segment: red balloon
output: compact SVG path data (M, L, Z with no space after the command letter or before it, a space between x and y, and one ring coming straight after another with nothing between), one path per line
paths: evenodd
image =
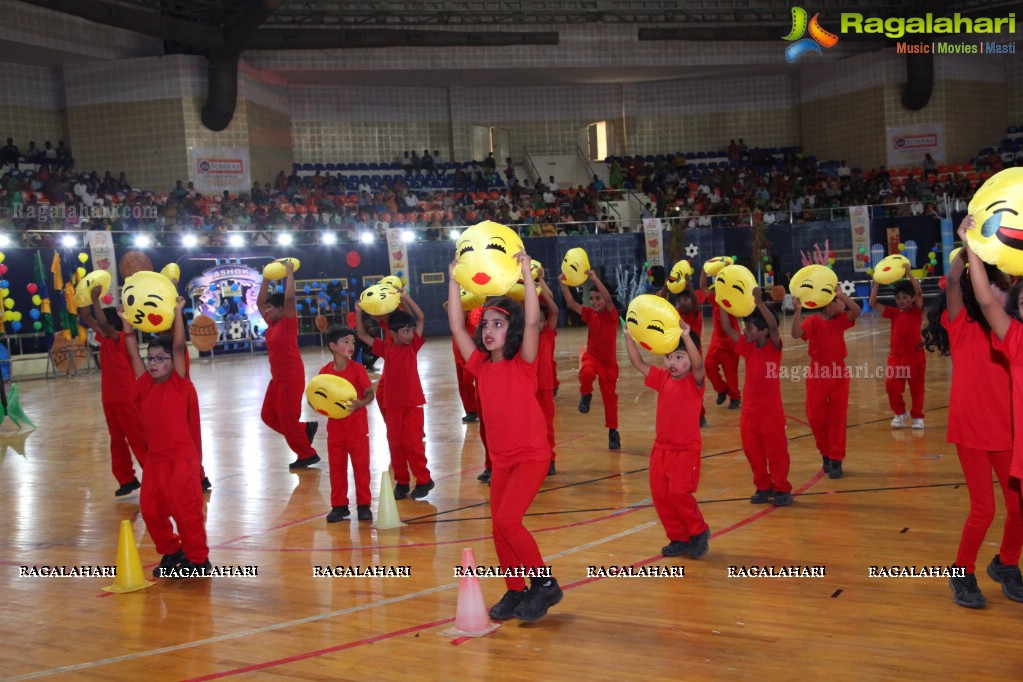
M942 276L939 280L938 285L940 290L945 290L947 285L947 280L946 276Z
M103 303L107 304L111 304L113 301L113 296L109 293L108 293L102 299Z
M346 317L346 325L350 328L354 328L356 325L356 316L355 312L349 312Z
M358 267L361 262L361 257L359 253L354 251L350 251L346 256L346 261L349 266L353 268Z
M26 288L29 294L34 294L37 292L38 288L36 284L34 283L29 283Z
M6 274L7 270L7 266L3 264L0 264L0 275L2 275Z

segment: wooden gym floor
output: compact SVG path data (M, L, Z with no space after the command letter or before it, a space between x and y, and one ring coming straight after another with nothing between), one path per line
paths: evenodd
M315 442L325 461L312 469L292 474L284 440L260 424L259 410L269 370L264 356L243 355L192 364L202 408L206 466L214 487L208 498L207 527L214 565L257 566L259 576L158 582L154 587L122 596L104 593L109 578L19 577L22 565L115 565L120 520L130 519L147 575L158 558L138 511L138 494L115 499L97 374L21 383L23 405L40 428L25 435L6 423L0 441L0 677L121 680L207 679L480 680L929 679L1012 679L1023 667L1020 639L1023 605L1007 601L983 570L998 549L1003 505L979 555L977 576L989 607L975 612L954 605L946 578L870 578L870 566L944 566L953 560L969 501L955 453L945 440L950 362L929 354L925 431L893 431L882 379L852 380L846 477L835 482L823 476L805 417L803 385L782 382L796 500L788 509L750 505L753 487L738 435L739 412L716 406L709 385L699 500L713 532L709 554L699 561L660 558L659 548L667 542L650 504L647 471L655 398L629 364L619 341L621 452L609 452L598 393L588 416L578 413L577 355L585 330L564 328L558 336L557 475L547 479L526 520L565 591L565 600L535 625L511 620L487 637L465 640L442 634L455 616L461 550L471 546L479 565L497 564L490 537L486 486L477 482L482 456L477 425L462 426L449 339L431 338L419 356L427 406L427 453L437 488L423 501L398 501L405 527L378 532L369 522L324 523L330 504L324 427ZM865 316L847 335L851 364L885 365L889 324ZM684 578L587 578L587 566L684 565ZM313 578L315 565L411 566L410 578ZM793 566L825 566L819 578L728 578L729 566ZM383 424L375 405L370 407L374 508L388 458ZM806 348L786 335L785 365L805 366ZM483 579L488 606L505 591L501 579ZM327 354L308 349L304 354L307 376L326 361Z

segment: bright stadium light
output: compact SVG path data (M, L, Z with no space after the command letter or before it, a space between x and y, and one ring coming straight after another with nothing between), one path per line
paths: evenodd
M375 241L375 237L373 233L368 231L365 231L360 234L360 241L365 244L370 244Z
M9 246L11 242L9 237L5 234L0 234L0 248L5 248Z
M196 236L192 234L185 234L182 239L182 245L187 248L192 248L198 245L198 240Z
M402 241L407 243L415 241L416 237L415 233L411 230L404 230L401 235Z
M292 244L293 239L291 233L279 233L277 240L280 245L287 246Z
M456 229L451 229L448 234L449 238L452 240L458 240L460 236L460 231Z
M337 240L335 233L331 232L324 232L321 236L321 240L322 244L327 245L332 245L336 244Z
M62 245L67 248L74 248L77 244L77 240L74 236L70 235L64 235L62 238Z
M134 243L137 248L146 248L151 245L151 241L148 235L140 235L135 236Z
M233 247L239 247L243 245L244 241L243 237L239 234L232 234L229 238L229 245Z

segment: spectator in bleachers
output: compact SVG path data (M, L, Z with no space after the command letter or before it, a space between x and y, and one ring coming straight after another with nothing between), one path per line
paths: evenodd
M18 169L21 157L20 149L14 143L13 138L8 137L4 147L0 147L0 168L8 164L12 165L14 169Z
M424 149L423 155L421 161L421 166L423 170L429 173L434 173L436 169L434 158L430 154L429 149Z
M934 173L937 169L937 165L930 153L926 153L924 158L922 162L922 167L925 174Z

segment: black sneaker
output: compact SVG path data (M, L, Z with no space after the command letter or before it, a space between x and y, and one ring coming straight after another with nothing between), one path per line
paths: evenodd
M700 427L702 428L707 426L707 420L705 416L701 415L700 420Z
M558 391L558 387L555 387L553 390L553 397L557 397Z
M478 422L478 412L469 412L460 420L465 424Z
M141 487L141 484L137 478L135 478L130 481L120 486L115 492L115 496L119 497L127 495L137 490Z
M717 394L716 403L718 405L722 405L727 398L727 392L721 392Z
M348 506L334 506L325 518L328 523L334 523L342 521L350 516L350 510Z
M211 490L212 485L208 477L203 477L201 483L202 490L205 492Z
M732 410L741 409L741 399L734 399L729 402L727 409Z
M309 457L297 459L289 464L289 469L292 470L304 469L321 461L321 459L317 453Z
M554 475L557 473L556 469L555 462L552 460L549 466L547 475L549 476Z
M832 479L838 479L843 478L844 475L842 465L842 460L835 460L831 460L830 468L828 471L828 477Z
M823 456L822 455L822 468L824 473L826 474L830 473L832 461L829 457Z
M661 548L661 552L664 557L674 557L686 555L690 548L690 541L683 541L673 540L667 545Z
M357 505L357 517L359 521L371 521L373 517L370 505Z
M199 578L212 577L208 575L212 568L212 564L208 558L203 564L196 564L186 558L174 567L168 570L167 577L175 579Z
M426 497L431 490L435 488L435 483L431 480L424 484L417 484L414 489L412 489L410 496L413 499L420 499Z
M403 499L407 497L411 487L407 484L399 484L401 483L395 485L394 492L394 496L396 500Z
M974 573L969 573L962 577L958 577L954 576L949 578L949 584L954 594L955 603L966 608L979 609L986 607L986 600L980 590Z
M619 432L615 429L609 429L609 441L608 450L621 450L621 442Z
M709 548L709 538L711 533L709 528L698 535L691 538L689 543L689 547L686 555L693 559L698 559L705 555Z
M559 603L563 597L563 592L554 578L538 578L532 580L528 592L513 610L513 617L528 622L536 621L544 616L550 607Z
M314 438L319 426L318 421L310 421L305 423L305 431L310 445L312 445Z
M160 578L165 576L165 572L175 567L186 559L183 549L180 549L173 554L163 555L158 565L153 569L152 573L154 577Z
M515 610L530 592L525 588L520 591L514 591L510 590L505 593L499 602L490 608L488 614L490 619L498 621L504 621L512 618Z
M492 473L490 470L486 469L476 477L478 481L487 483L490 481Z
M584 414L590 412L590 405L592 398L592 394L585 394L581 395L578 407L579 412Z
M1001 584L1003 594L1009 599L1016 602L1023 602L1023 580L1020 569L1018 565L1009 565L1003 564L1000 560L1000 555L996 554L987 568L987 573L992 579Z
M781 492L775 493L772 505L778 507L789 506L793 500L793 495L789 492Z
M765 490L756 490L754 495L750 496L750 504L767 504L775 495L773 489L767 489Z

